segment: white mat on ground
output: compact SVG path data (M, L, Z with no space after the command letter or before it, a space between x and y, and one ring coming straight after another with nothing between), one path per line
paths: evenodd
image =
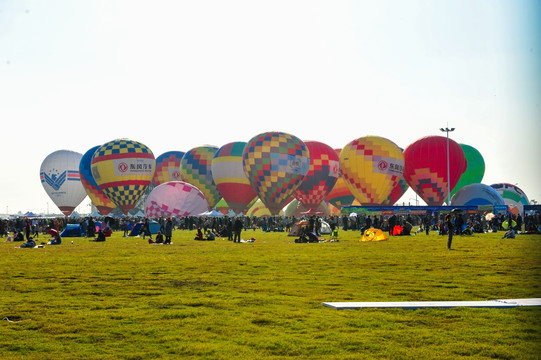
M532 298L528 299L508 299L481 301L418 301L396 302L323 302L324 306L336 309L349 309L372 308L396 308L409 309L432 308L443 308L466 307L489 308L506 308L526 306L541 306L541 298Z

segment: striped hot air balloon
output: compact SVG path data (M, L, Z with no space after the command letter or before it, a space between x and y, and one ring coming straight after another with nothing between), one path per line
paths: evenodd
M220 193L231 209L237 214L244 212L248 206L257 196L252 188L243 168L243 153L246 142L233 142L224 145L215 153L211 163L212 177Z

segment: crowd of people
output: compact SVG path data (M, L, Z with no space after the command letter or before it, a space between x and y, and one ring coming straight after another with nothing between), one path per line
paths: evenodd
M304 218L310 222L307 231L319 236L322 222L326 222L332 231L339 228L345 231L364 231L369 228L377 228L387 232L391 235L406 235L424 233L428 235L432 230L447 236L451 230L453 235L468 235L479 233L504 231L504 237L512 237L521 233L540 233L541 213L526 214L524 220L520 214L455 213L452 219L446 218L446 213L436 213L399 215L401 214L381 215L353 214L337 216L312 216L306 217L283 216L249 217L245 216L229 217L208 217L192 216L180 218L162 217L155 219L130 217L118 218L108 216L97 219L92 217L76 218L59 217L55 218L34 218L21 217L0 220L0 237L6 236L12 241L27 242L29 247L41 234L46 235L53 231L57 234L48 243L52 245L61 244L62 240L59 234L71 223L79 224L84 235L94 241L103 241L114 231L124 231L124 236L128 236L131 229L138 223L142 223L140 235L152 244L171 244L174 229L195 231L195 240L213 240L219 237L235 242L241 242L241 232L250 229L260 229L267 232L289 232L295 223ZM159 223L159 232L153 237L150 224L151 220ZM400 227L400 232L395 231Z

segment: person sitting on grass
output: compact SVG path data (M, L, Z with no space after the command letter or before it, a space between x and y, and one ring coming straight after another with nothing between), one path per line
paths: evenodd
M162 231L158 231L158 233L157 233L155 242L156 244L160 244L164 243L164 238L162 233L160 232Z
M20 248L33 248L37 245L36 244L32 237L29 237L27 241L20 245Z
M511 228L507 231L506 232L502 238L503 239L507 238L510 239L514 239L515 237L515 231Z
M104 231L101 229L99 229L97 233L97 238L88 241L99 242L104 242L106 239Z
M57 235L53 237L48 243L50 245L60 245L62 241L61 240L61 236L59 235Z
M197 230L197 232L195 237L194 240L204 240L203 234L200 227L198 225Z
M215 236L214 232L210 231L207 232L206 240L215 240Z

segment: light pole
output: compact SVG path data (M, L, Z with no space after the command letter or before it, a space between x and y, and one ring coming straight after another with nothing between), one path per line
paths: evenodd
M447 138L447 179L448 193L447 206L450 206L450 192L451 194L450 187L450 169L449 150L449 132L451 132L455 130L455 128L450 128L450 130L447 126L446 128L440 128L440 131L445 132L446 132Z

